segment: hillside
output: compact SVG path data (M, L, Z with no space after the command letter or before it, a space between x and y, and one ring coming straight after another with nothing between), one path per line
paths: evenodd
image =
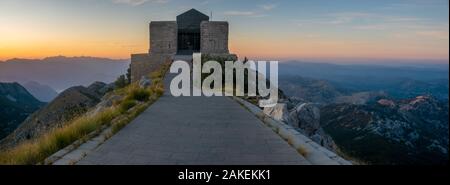
M96 82L87 87L79 86L72 87L59 94L55 99L42 108L32 114L12 133L2 140L0 142L0 148L4 148L13 146L19 142L28 139L33 138L54 128L64 126L60 124L66 123L76 117L83 114L90 108L99 103L102 97L110 88L107 84L100 82Z
M449 135L448 132L449 127L448 120L448 102L439 101L431 96L419 96L415 98L398 100L390 99L382 99L362 105L348 104L331 104L326 106L321 109L321 124L325 131L332 136L334 140L344 152L352 156L356 156L360 159L367 162L375 164L445 164L448 160Z
M4 137L10 133L24 120L32 113L44 105L44 104L31 95L24 87L17 83L0 83L0 139Z

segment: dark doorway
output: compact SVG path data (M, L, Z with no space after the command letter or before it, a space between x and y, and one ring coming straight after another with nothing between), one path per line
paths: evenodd
M177 53L184 55L190 55L194 52L200 51L200 25L202 21L208 21L209 17L198 11L194 9L190 10L177 16L178 34L178 40L177 38L178 43L177 45L178 49Z
M200 51L200 33L185 33L182 32L178 33L178 46L179 54L193 54L191 53L196 52Z

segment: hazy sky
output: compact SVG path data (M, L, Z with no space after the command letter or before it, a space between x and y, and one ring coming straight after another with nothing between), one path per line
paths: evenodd
M212 19L230 21L230 51L241 56L264 59L347 59L351 60L370 59L442 59L448 62L449 38L449 16L448 0L285 0L169 0L0 0L0 61L15 57L38 58L57 55L76 56L84 55L117 58L129 58L130 53L140 53L148 51L148 23L152 20L175 20L175 16L191 8L195 8L209 15L212 11Z

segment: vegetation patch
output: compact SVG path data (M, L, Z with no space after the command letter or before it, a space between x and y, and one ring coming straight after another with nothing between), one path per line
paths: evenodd
M129 123L162 95L164 91L164 87L162 79L169 67L169 63L161 67L161 69L151 74L152 84L149 88L140 88L138 84L134 83L129 83L123 76L118 78L122 87L117 89L112 92L113 94L125 96L123 100L113 103L113 106L93 115L85 114L71 121L64 126L50 131L34 139L25 141L12 148L0 152L0 164L17 164L21 165L40 164L48 157L78 140L87 139L88 134L96 131L100 132L103 126L111 126L112 131L111 136Z
M123 101L119 106L120 108L120 112L123 113L127 112L129 109L133 107L137 104L135 100L127 100Z
M132 87L131 87L127 97L126 96L126 100L130 101L131 100L135 100L143 102L147 101L151 95L151 91L148 89L138 88L140 87L134 84L133 83Z
M109 123L113 118L120 114L116 108L111 108L92 116L85 115L74 120L65 127L55 129L31 141L30 140L22 143L15 147L6 151L0 153L0 164L36 164L43 161L44 159L61 149L67 146L75 141L84 137L90 133Z

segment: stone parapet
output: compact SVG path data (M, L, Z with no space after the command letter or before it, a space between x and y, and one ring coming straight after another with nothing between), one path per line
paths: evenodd
M271 128L290 144L293 147L307 160L314 165L353 165L350 161L344 159L333 152L319 145L293 128L293 127L276 120L269 116L264 113L261 109L254 105L242 99L237 97L232 98L246 108L257 117L265 124Z

